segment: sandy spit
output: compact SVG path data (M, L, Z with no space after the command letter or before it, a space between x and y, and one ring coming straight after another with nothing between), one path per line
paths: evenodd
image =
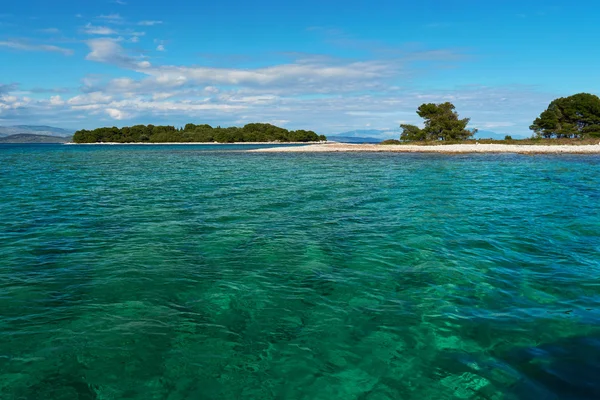
M254 152L292 152L296 153L313 152L393 152L416 153L447 153L451 154L470 153L508 153L531 154L600 154L600 143L597 145L518 145L496 144L464 144L421 146L422 145L389 145L328 143L294 147L252 149L247 151Z

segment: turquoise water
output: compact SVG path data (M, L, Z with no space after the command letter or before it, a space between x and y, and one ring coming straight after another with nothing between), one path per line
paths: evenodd
M600 161L598 156L448 155L388 154L277 154L243 153L236 146L0 146L0 399L585 399L600 398Z

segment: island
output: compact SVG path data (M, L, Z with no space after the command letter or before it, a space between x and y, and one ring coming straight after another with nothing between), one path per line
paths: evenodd
M190 123L181 128L170 126L138 125L127 127L108 127L91 130L78 130L73 137L73 143L203 143L255 143L260 142L271 143L275 142L284 143L294 143L323 142L327 140L324 135L319 135L313 131L301 130L289 130L266 123L251 123L241 127L213 127L207 124L197 125Z
M71 137L56 136L40 135L23 133L21 134L16 134L3 137L0 137L0 144L55 144L66 143L70 141Z
M402 131L399 140L393 139L376 144L327 143L296 148L269 148L250 150L254 152L396 152L429 153L511 153L534 154L543 153L600 154L600 97L587 93L581 93L571 96L554 100L529 127L534 133L529 139L516 140L507 135L504 140L482 139L472 139L477 129L467 130L469 118L459 118L454 105L448 102L439 104L429 103L420 105L416 113L424 119L423 128L408 124L400 125Z

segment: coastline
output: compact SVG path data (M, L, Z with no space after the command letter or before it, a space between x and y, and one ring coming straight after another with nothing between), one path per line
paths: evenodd
M600 154L600 143L595 145L521 145L499 144L476 144L422 145L388 145L370 144L322 143L299 147L252 149L247 151L252 152L273 152L277 153L290 152L301 152L305 153L320 152L364 152L419 153L467 154L471 153L506 153L529 154Z
M153 145L151 146L158 145L290 145L301 144L308 145L323 144L323 142L236 142L230 143L208 142L163 142L159 143L139 142L122 143L116 142L85 143L66 142L61 144L68 145Z

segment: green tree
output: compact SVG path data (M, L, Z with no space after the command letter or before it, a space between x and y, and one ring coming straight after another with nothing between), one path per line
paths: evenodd
M458 114L455 110L455 106L449 102L439 104L429 103L421 105L417 110L417 114L425 120L425 134L428 140L465 140L471 138L478 130L467 130L466 128L470 120L469 118L459 119Z
M404 124L399 125L403 131L402 132L400 138L403 141L423 141L427 139L425 131L421 129L414 125Z
M571 138L594 137L600 137L600 98L596 95L585 93L580 93L568 97L556 99L552 101L546 110L542 112L530 127L537 137L550 138Z
M269 124L254 123L246 125L242 128L236 127L223 128L219 126L214 128L207 124L197 125L191 123L185 125L184 129L178 129L173 126L138 125L120 128L114 127L106 127L93 130L81 130L76 132L73 139L77 143L114 142L124 143L131 142L150 142L154 143L175 142L211 142L215 141L224 143L241 142L269 142L278 141L282 142L297 141L304 142L326 140L324 135L319 136L315 132L302 130L292 131Z
M471 138L477 131L476 129L468 130L466 128L470 120L469 118L459 119L458 113L455 111L455 107L452 103L446 102L447 103L436 104L432 103L422 104L417 111L418 115L425 120L423 130L414 125L409 125L405 124L401 125L403 131L400 138L404 141L419 141L428 140L432 141L445 140L465 140Z

